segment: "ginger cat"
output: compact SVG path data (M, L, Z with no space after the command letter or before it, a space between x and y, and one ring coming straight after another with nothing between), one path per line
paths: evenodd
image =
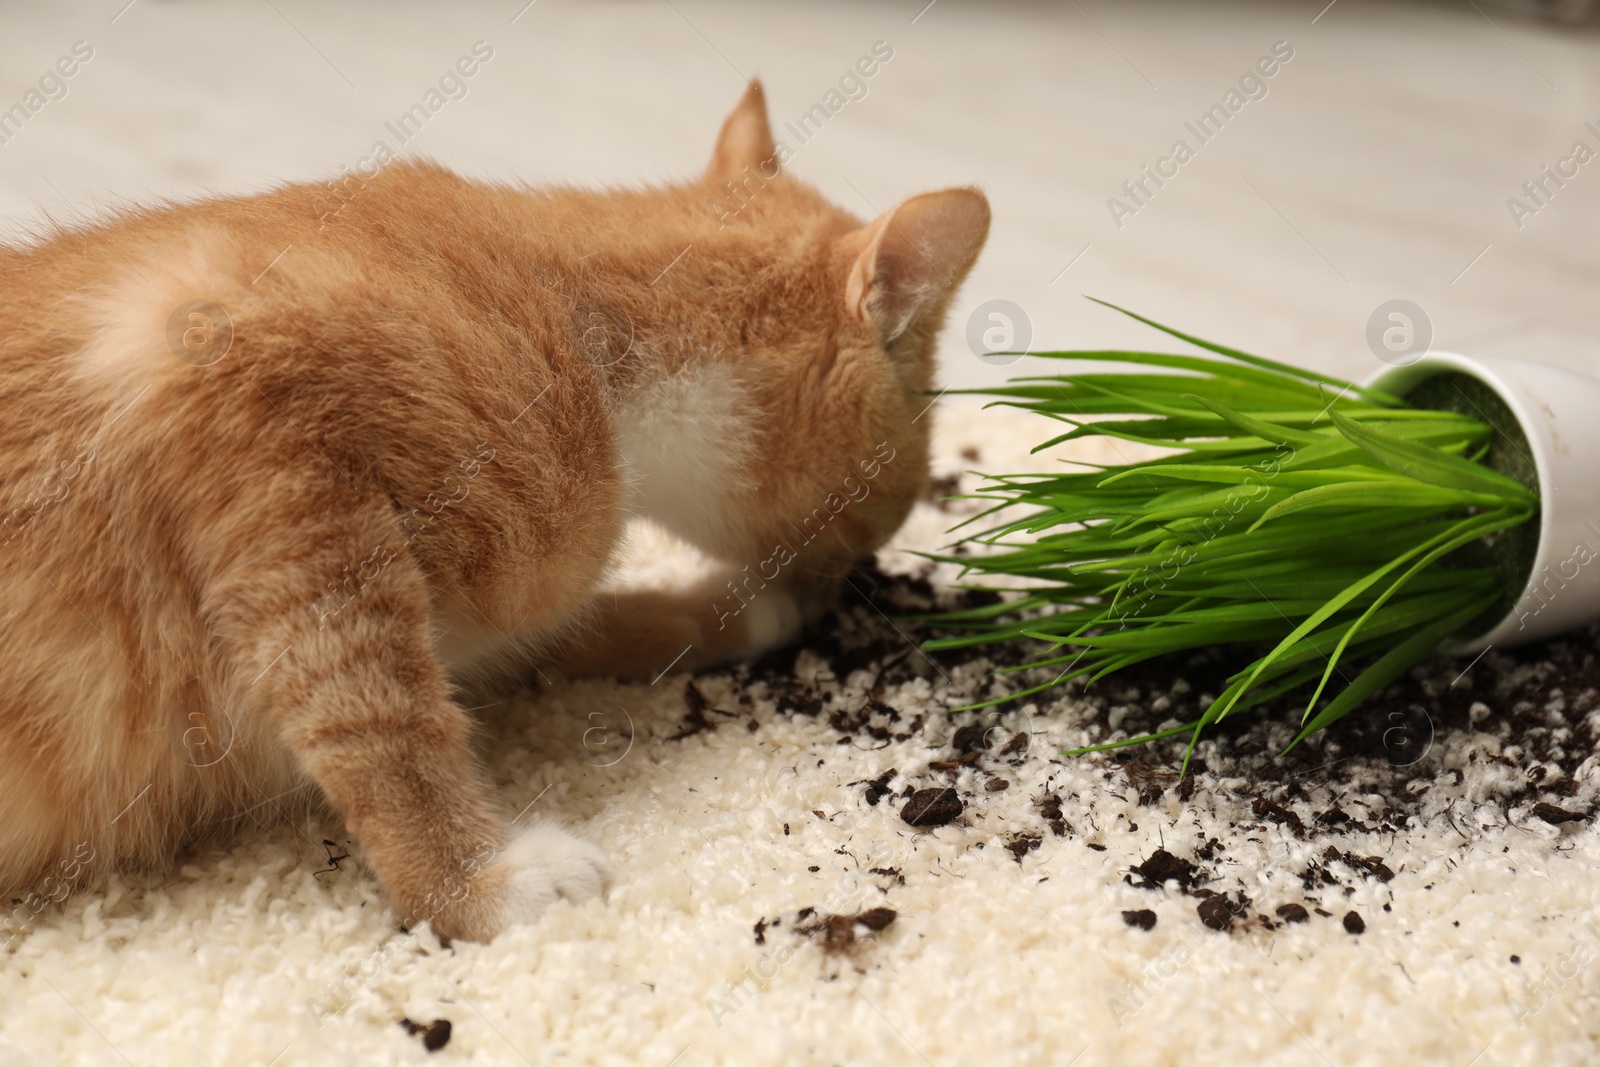
M990 214L983 194L963 187L914 197L867 225L781 171L760 86L753 82L724 124L706 175L680 185L636 191L530 190L469 182L435 166L394 163L329 195L327 184L136 212L0 252L0 467L7 496L0 531L0 891L13 901L51 882L169 864L180 849L294 805L324 804L341 815L401 915L448 938L491 939L504 925L531 920L556 897L598 894L609 872L600 851L550 824L513 829L470 746L473 728L452 683L548 664L574 673L644 676L751 655L792 639L855 560L885 542L926 483L933 344L950 299L984 244ZM631 513L657 520L737 574L691 595L595 594Z

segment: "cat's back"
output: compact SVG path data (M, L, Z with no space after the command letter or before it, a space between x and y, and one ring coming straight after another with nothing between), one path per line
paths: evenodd
M395 164L373 179L289 186L259 195L127 211L90 226L58 230L26 246L0 249L0 498L0 634L25 644L38 619L70 619L91 602L142 648L159 643L151 634L195 633L205 585L274 530L328 506L327 485L407 507L433 498L467 457L494 452L496 477L473 485L473 505L454 518L445 552L487 542L514 556L534 540L552 547L579 525L609 537L612 511L621 492L600 371L574 343L570 264L584 261L570 231L583 220L584 204L557 202L548 210L524 192L475 184L432 166ZM108 639L96 650L136 666L147 657ZM49 632L89 642L95 618ZM238 546L242 530L262 534Z
M463 358L511 345L545 361L564 346L550 310L561 301L521 299L538 281L508 218L509 194L473 185L439 168L396 164L375 178L294 185L257 195L125 211L86 226L52 228L27 244L0 248L0 451L0 482L15 487L30 464L48 471L57 457L110 444L141 459L137 469L148 477L232 447L252 446L245 467L280 460L264 444L294 430L280 424L263 437L264 412L285 423L312 397L308 434L341 428L370 448L395 415L384 404L431 391L455 400L526 383L506 381L504 361ZM431 428L425 418L404 428L408 441Z

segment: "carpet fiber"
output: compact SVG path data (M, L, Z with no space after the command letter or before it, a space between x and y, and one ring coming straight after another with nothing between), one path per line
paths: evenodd
M405 933L337 826L291 821L225 851L189 857L167 879L122 881L42 910L0 964L0 1064L178 1064L581 1063L643 1065L1319 1063L1553 1064L1589 1062L1600 1031L1600 925L1594 746L1600 721L1596 633L1468 663L1439 659L1286 760L1292 704L1219 732L1200 746L1193 779L1177 780L1178 746L1072 759L1061 748L1189 720L1229 667L1209 657L1134 672L983 715L949 710L993 691L988 658L917 652L912 624L896 617L962 596L904 552L856 574L844 606L795 650L741 668L634 685L551 682L487 708L486 751L508 809L567 822L606 848L619 873L606 901L556 909L491 944L442 948L425 928ZM952 412L939 431L939 469L1020 469L1037 426L993 413ZM646 530L632 547L630 581L688 581L699 564ZM897 543L934 548L965 505L921 504Z

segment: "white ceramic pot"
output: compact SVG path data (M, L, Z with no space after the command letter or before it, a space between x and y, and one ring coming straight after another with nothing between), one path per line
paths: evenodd
M1516 605L1496 624L1478 638L1446 646L1452 652L1469 653L1538 640L1580 626L1600 616L1600 381L1557 367L1509 358L1482 358L1433 351L1412 364L1386 369L1365 384L1402 397L1428 379L1445 372L1458 372L1483 382L1502 399L1517 419L1531 449L1531 459L1537 473L1541 510L1536 554L1529 578Z

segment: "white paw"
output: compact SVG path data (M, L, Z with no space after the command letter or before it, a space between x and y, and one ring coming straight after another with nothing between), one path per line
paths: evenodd
M803 623L801 610L795 599L783 589L770 588L760 592L745 609L747 644L751 655L757 655L790 644L800 636Z
M507 925L532 923L560 897L577 902L600 896L611 877L610 863L597 847L576 837L554 823L538 823L517 834L500 854L499 859L511 868L502 920Z

